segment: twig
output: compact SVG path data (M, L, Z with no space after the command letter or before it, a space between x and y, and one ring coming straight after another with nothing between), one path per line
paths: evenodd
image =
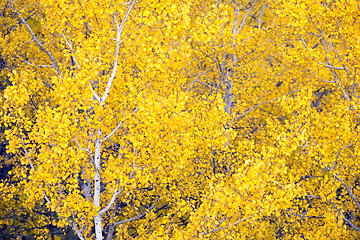
M53 65L36 65L26 61L22 61L25 63L31 66L41 68L51 68L55 66Z
M317 219L321 218L325 218L326 217L314 216L310 216L299 214L293 213L288 211L289 214L299 217L304 218L319 218Z
M298 35L305 46L309 53L310 53L310 51L305 41L298 32Z
M336 67L329 64L324 64L320 62L317 62L320 64L328 68L338 70L345 70L345 68L343 67Z
M87 149L84 148L80 146L80 145L78 141L76 135L75 137L75 141L79 149L80 149L88 153L90 153L90 149L89 148Z
M360 228L356 227L350 220L345 217L343 217L343 220L347 222L350 226L354 228L355 230L360 231ZM338 211L339 211L339 212L342 216L343 214L339 208L332 202L330 200L326 200Z

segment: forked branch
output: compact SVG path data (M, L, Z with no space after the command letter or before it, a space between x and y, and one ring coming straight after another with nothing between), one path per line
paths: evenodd
M117 72L118 60L119 51L120 47L121 40L120 40L123 29L126 21L130 13L132 8L134 5L136 1L134 0L132 0L128 7L127 11L125 15L121 24L120 26L118 23L117 18L115 12L114 14L114 18L117 28L116 44L115 57L114 66L110 77L108 82L104 93L100 100L100 105L104 105L104 104L109 93L113 82Z

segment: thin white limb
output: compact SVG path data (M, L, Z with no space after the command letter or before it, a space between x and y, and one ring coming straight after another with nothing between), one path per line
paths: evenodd
M339 79L336 74L332 68L330 68L330 70L335 80L335 82L341 91L343 92L344 96L348 101L350 105L350 110L352 106L351 100L347 93L346 92L340 84Z
M335 178L338 180L342 182L346 189L349 195L353 200L356 204L358 209L360 210L360 203L357 198L353 193L350 187L346 184L344 180L343 180L337 176Z
M236 31L236 35L238 35L240 31L241 31L245 24L246 20L248 17L250 12L257 2L256 0L250 7L247 11L247 12L244 18L243 19L243 20L238 30Z
M355 230L360 231L360 228L356 227L350 220L345 217L343 217L343 220L349 224L349 225L355 229ZM330 200L326 200L337 210L338 210L341 215L343 215L342 211L332 202Z
M300 38L302 42L308 51L309 53L310 51L305 41L299 33L298 34L298 35Z
M115 224L114 222L114 226L115 226L129 222L135 221L145 216L146 214L146 212L143 213L138 215L132 218L116 222ZM154 208L155 203L159 200L157 198L153 203L151 207L147 210L150 211Z
M180 41L181 43L181 40L180 40L176 42L171 44L169 49L168 54L168 56L173 49L173 46L177 45Z
M187 92L189 92L194 83L197 81L199 77L207 73L210 69L208 69L208 70L202 73L200 70L200 72L192 82L187 90Z
M106 141L112 137L110 136L113 136L122 125L123 124L125 120L124 120L120 122L112 132L103 139L103 141ZM125 118L127 110L126 112L125 110L124 114L124 118Z
M268 103L279 100L280 99L288 95L290 95L299 91L301 90L295 90L297 91L293 91L278 98L277 98L270 100L260 103L257 104L249 109L244 113L238 116L237 119L238 119L245 116L246 115L250 112L262 105Z
M353 145L353 143L351 143L347 145L340 148L335 159L335 161L333 165L332 170L334 170L337 164L338 159L340 155L341 151L342 150L349 147ZM338 176L341 170L341 168L339 172L336 176Z
M99 211L99 215L102 215L108 211L111 207L115 201L117 196L123 192L124 190L124 186L119 192L118 189L119 184L117 182L116 187L113 194L111 199L106 207L105 207L101 210Z
M329 64L324 64L320 62L317 62L320 64L328 68L338 70L345 70L345 68L343 67L336 67Z
M97 102L98 100L101 105L101 99L97 93L95 91L90 82L90 86L93 93L93 98L97 100Z
M130 13L130 12L136 1L134 0L129 4L129 5L126 13L120 26L119 27L115 13L114 14L114 18L117 28L116 46L115 55L114 65L113 70L110 77L108 82L104 93L100 100L100 105L104 105L104 104L109 93L113 82L117 72L118 60L119 51L120 47L120 43L121 43L120 39L125 23Z
M291 213L289 209L288 212L290 215L291 215L303 218L324 218L326 217L316 216L312 216L301 214L297 214L292 212Z
M74 230L79 238L81 240L85 240L85 239L80 231L76 226L76 224L74 220L71 225Z
M55 66L53 65L36 65L26 61L22 61L25 63L33 67L44 68L51 68Z
M65 35L64 34L63 32L62 35L71 52L72 54L73 60L74 58L75 65L77 65L80 69L81 67L78 63L75 56L72 45L67 39Z
M263 7L261 12L260 13L258 24L258 27L260 30L261 26L261 21L263 13L266 7L267 3L265 3Z
M34 33L31 28L28 24L22 17L18 11L16 9L11 1L9 1L12 9L17 15L20 20L24 25L25 26L35 42L37 43L38 47L48 55L54 66L55 70L56 70L59 77L61 77L61 72L57 62L53 55L52 55L50 51L48 51L45 47L39 40Z
M335 50L333 46L333 44L326 40L326 39L323 35L321 31L320 33L322 36L324 41L328 43L329 46L337 56L341 63L343 63L343 70L345 70L349 75L349 72L347 68L346 69L346 65L341 57L338 52L338 51ZM341 38L342 42L343 45L344 43L344 42Z
M230 227L234 226L240 223L250 219L251 218L255 215L255 213L253 214L249 217L247 218L241 219L229 225L219 228L215 228L211 230L208 234L210 234L210 233L224 229L226 229Z
M354 228L355 230L360 231L360 228L356 227L350 220L345 217L343 217L343 220L347 222L350 226Z
M345 97L349 102L350 106L350 110L353 107L350 98L346 92L342 87L340 83L339 79L336 74L334 70L335 67L330 64L329 57L327 56L328 54L328 49L326 46L325 42L328 43L329 47L336 53L331 44L332 43L329 43L323 35L322 33L323 32L318 29L318 31L319 31L323 41L321 41L323 45L326 55L327 64L321 64L327 66L328 66L335 80L335 82L339 88L343 93ZM347 73L348 71L346 68L345 64L343 64L343 69L340 70L345 70ZM338 56L341 62L343 62L339 55Z
M219 222L219 223L215 225L214 229L210 231L210 233L216 231L217 231L217 230L222 223L228 218L226 217L225 217L220 221Z
M79 142L78 141L76 135L75 137L75 141L79 149L80 149L88 153L90 153L90 148L86 149L80 146Z

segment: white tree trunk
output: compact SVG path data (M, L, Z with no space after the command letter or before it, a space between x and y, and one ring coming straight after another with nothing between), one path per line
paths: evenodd
M98 133L98 137L95 141L95 147L94 168L95 173L94 178L94 205L98 210L100 206L100 193L101 185L100 170L101 150L101 137L102 133L100 128L99 127ZM95 231L96 240L102 240L103 236L102 235L102 231L101 216L100 212L97 213L99 214L94 217Z

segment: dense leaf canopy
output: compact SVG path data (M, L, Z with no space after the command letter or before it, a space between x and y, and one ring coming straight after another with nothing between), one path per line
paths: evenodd
M81 239L359 239L360 231L359 175L360 171L359 127L360 123L359 102L360 9L358 0L279 1L275 0L228 1L220 0L126 0L96 0L7 0L0 3L0 25L1 137L8 151L1 156L0 229L4 238L18 238L29 234L46 240L70 231Z

